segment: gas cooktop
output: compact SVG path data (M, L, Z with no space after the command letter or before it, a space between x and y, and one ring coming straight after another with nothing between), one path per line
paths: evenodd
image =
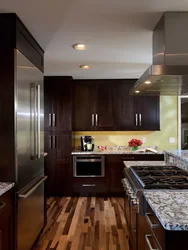
M175 166L166 166L168 167L160 166L133 166L129 168L144 189L188 189L188 172L179 168Z

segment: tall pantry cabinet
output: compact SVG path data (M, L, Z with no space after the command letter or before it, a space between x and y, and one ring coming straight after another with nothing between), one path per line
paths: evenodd
M46 158L45 167L46 174L48 178L46 186L46 190L47 196L57 195L58 196L69 195L71 187L69 184L70 182L71 161L72 139L72 77L60 76L45 76L44 79L44 122L45 136L44 134L45 142L45 152L49 153Z

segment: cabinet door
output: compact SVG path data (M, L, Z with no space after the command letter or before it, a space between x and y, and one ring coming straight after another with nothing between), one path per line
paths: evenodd
M134 97L134 107L135 119L136 129L139 130L160 130L160 104L159 97L157 96L137 96L139 97Z
M13 215L12 206L11 206L5 210L1 215L0 213L0 249L3 250L13 250L14 245L13 236Z
M50 131L45 131L44 134L44 151L48 153L48 154L45 158L45 166L44 164L45 173L48 177L45 183L45 192L48 197L55 195L55 171L56 163L55 165L56 159L56 150L53 145L53 133Z
M115 122L116 126L116 130L134 130L136 129L135 124L134 103L134 97L130 95L129 96L129 92L136 80L135 80L129 79L131 80L123 80L119 81L114 85L116 85L114 93L115 97L115 118L116 116Z
M123 161L122 161L120 156L114 156L110 155L112 156L107 156L107 161L108 171L109 175L108 173L109 192L112 193L118 193L123 195L124 191L121 180L125 177L124 176L123 172L124 166Z
M44 117L45 123L45 129L58 130L71 130L72 128L72 78L70 77L51 76L47 76L45 77L44 78L44 103L45 119Z
M47 130L52 129L52 100L53 98L52 93L52 89L51 82L48 80L49 79L44 77L44 129Z
M141 104L142 109L141 114L142 114L141 121L141 126L143 130L160 130L160 105L159 96L143 96L142 99L142 106Z
M104 130L102 131L109 130L115 130L114 117L115 114L114 109L114 95L113 93L115 89L114 86L115 86L112 82L107 80L105 81L101 81L98 81L96 85L96 98L95 117L95 130Z
M52 124L53 128L59 130L72 130L72 78L70 77L52 77L53 81L51 87L52 85L53 93L53 105Z
M96 93L96 86L92 83L94 82L80 81L75 81L74 88L74 99L73 114L74 120L73 125L73 129L76 131L90 131L95 129L94 124L94 117L95 107L96 97L95 99Z

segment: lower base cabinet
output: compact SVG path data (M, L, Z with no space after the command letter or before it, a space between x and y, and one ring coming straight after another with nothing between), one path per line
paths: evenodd
M137 250L149 250L153 249L158 250L187 250L188 248L188 231L177 231L165 230L158 219L155 214L147 203L146 204L146 212L145 216L140 216L142 215L137 214Z
M10 191L4 194L5 195L0 196L0 250L13 250L14 248L14 244L13 227L13 209L11 204L12 202L12 192Z
M73 177L72 184L72 191L73 195L78 196L106 196L106 195L108 192L107 185L107 181L106 177Z

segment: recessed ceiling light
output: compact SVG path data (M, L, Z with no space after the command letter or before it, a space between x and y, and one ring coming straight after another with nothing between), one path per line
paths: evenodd
M90 69L92 67L88 65L80 65L79 67L82 69Z
M143 83L147 84L151 84L151 81L146 81Z
M88 47L84 44L78 43L74 44L73 43L72 47L77 50L86 50L87 48Z
M136 90L135 93L140 93L140 91L138 90Z

